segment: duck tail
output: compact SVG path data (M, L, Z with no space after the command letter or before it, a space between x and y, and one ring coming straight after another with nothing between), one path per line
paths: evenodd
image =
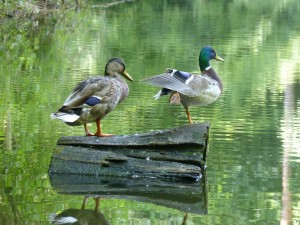
M160 90L157 94L152 97L156 100L158 100L162 95L162 90Z
M156 100L158 100L161 96L165 95L168 95L172 90L166 88L162 88L157 94L152 97Z
M56 213L51 213L48 217L49 221L53 224L65 224L74 223L78 221L77 219L71 216L65 217L59 217L59 215L54 214Z
M58 119L63 121L64 122L68 123L72 123L76 121L80 116L75 114L70 114L62 112L55 112L57 113L53 113L49 116L53 119Z

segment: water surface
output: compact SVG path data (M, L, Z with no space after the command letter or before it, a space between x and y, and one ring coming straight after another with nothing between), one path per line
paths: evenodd
M299 112L300 98L300 2L296 0L238 1L173 0L159 1L142 0L107 6L108 1L92 1L87 9L66 12L55 20L49 19L25 30L14 30L14 22L1 27L0 66L1 89L0 120L2 127L0 131L1 150L0 197L0 218L4 224L48 224L48 214L82 206L82 197L58 194L52 187L47 173L52 153L59 136L84 135L83 127L70 127L58 121L50 120L49 115L60 107L76 83L90 75L103 73L105 64L110 57L121 57L125 60L127 70L137 82L129 84L130 94L127 100L116 108L103 122L103 130L108 133L127 134L170 128L187 124L187 119L182 106L168 106L167 98L155 101L151 98L159 89L139 83L144 77L161 73L168 67L194 72L199 71L197 60L200 48L206 45L212 45L225 62L210 62L223 81L224 91L218 101L207 107L190 109L195 122L210 121L211 131L207 163L208 201L208 215L189 214L187 224L288 224L300 224L300 176L299 172L300 152L300 116ZM110 224L181 224L185 213L177 210L152 204L120 199L102 199L100 209ZM88 207L93 209L94 203L90 200Z

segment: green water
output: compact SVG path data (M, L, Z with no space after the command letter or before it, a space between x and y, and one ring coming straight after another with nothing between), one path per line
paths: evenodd
M225 62L210 62L223 81L224 91L218 101L207 107L192 107L191 112L194 122L210 121L211 131L206 173L208 186L207 195L208 215L189 214L187 224L300 224L300 218L300 24L300 1L294 0L241 1L170 0L160 1L141 0L112 5L103 5L103 1L92 1L87 9L65 12L55 19L50 17L31 26L17 24L14 20L0 25L0 77L1 81L0 96L0 224L49 224L47 215L68 209L81 207L82 196L58 194L51 185L48 175L49 163L58 138L62 136L84 135L83 127L70 127L58 121L50 120L50 114L59 108L77 82L93 74L103 73L105 64L110 57L122 57L126 64L126 69L136 82L129 84L130 94L127 100L116 108L102 123L104 133L129 134L169 128L187 124L187 118L182 107L168 105L166 97L155 102L152 97L159 89L139 83L142 78L161 73L168 67L191 72L199 71L197 59L201 46L212 45ZM153 204L121 199L103 199L100 206L101 211L110 224L182 224L185 212ZM88 201L88 208L95 207L93 201Z

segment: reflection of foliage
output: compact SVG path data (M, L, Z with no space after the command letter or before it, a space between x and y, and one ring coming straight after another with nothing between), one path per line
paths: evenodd
M50 14L54 12L58 9L74 7L79 7L79 0L20 0L16 1L14 0L2 0L0 7L0 20L12 19L16 19L21 20L18 22L22 22L21 19L29 19L31 20L37 17L43 17Z
M17 205L14 198L13 189L11 186L6 186L6 188L4 190L5 196L6 194L7 199L5 199L9 204L6 206L1 206L1 203L0 206L0 220L2 224L16 224L14 225L23 224L21 221L20 213L17 208L16 205Z

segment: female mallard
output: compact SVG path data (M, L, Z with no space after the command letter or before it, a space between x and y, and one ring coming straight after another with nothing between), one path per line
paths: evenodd
M155 76L144 79L143 81L152 85L162 87L162 89L153 97L158 100L161 96L165 95L170 94L169 100L170 104L182 104L185 108L188 119L191 124L193 123L188 109L190 105L199 105L201 106L210 104L217 100L221 94L223 89L223 85L220 79L217 74L210 65L209 62L212 59L225 62L221 57L220 58L212 47L207 46L202 48L199 55L199 64L202 75L198 75L173 69L168 68L164 74L160 74Z
M101 130L100 121L110 112L115 108L117 104L123 101L128 95L129 90L127 84L120 75L123 75L127 80L133 81L130 75L125 71L125 65L122 59L116 58L112 58L107 63L105 67L105 75L101 76L91 77L79 83L72 92L58 112L51 114L51 118L61 120L67 124L73 126L84 125L85 131L87 136L96 136L100 137L107 136L112 136L109 134L103 134ZM97 126L97 131L95 134L91 134L88 129L86 123L96 122Z

